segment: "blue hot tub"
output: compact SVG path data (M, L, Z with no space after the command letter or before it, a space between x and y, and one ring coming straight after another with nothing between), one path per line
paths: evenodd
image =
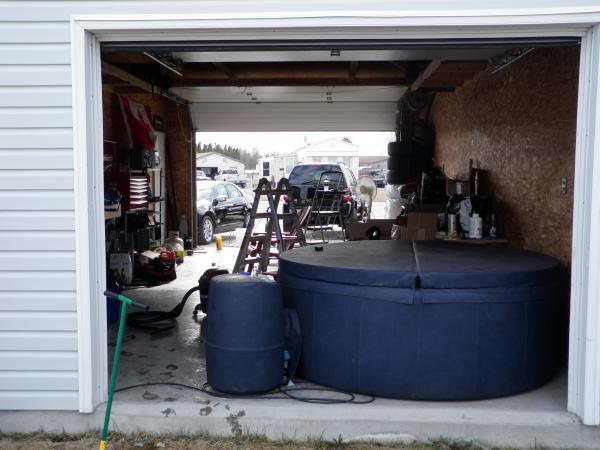
M339 389L385 397L436 400L464 400L506 396L534 388L544 383L553 375L556 364L559 261L541 254L502 246L487 246L429 241L358 241L325 245L320 253L310 246L284 253L281 257L279 276L286 304L298 310L303 337L301 375L308 380Z

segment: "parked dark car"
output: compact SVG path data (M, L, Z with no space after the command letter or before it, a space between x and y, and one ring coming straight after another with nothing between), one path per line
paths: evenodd
M289 182L294 194L294 199L295 205L298 210L306 205L310 205L314 197L316 188L323 172L335 172L326 174L330 186L334 188L338 186L348 192L343 197L343 202L342 211L344 219L350 219L356 215L357 199L357 181L351 169L343 163L331 163L329 164L300 164L295 166L292 170L289 177ZM283 213L289 212L289 203L291 199L284 197ZM284 230L289 231L292 225L292 221L288 220L284 220ZM323 207L327 206L324 202Z
M197 169L196 174L196 179L197 181L206 180L210 180L210 179L203 170L199 169Z
M218 181L197 181L196 185L197 195L197 209L198 239L201 244L207 244L211 242L215 233L231 231L236 228L246 227L250 219L250 213L252 206L252 200L241 191L238 187L231 183Z

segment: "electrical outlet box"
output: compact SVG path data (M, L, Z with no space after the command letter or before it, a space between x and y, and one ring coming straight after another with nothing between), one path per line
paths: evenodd
M561 182L561 191L562 195L566 195L567 193L567 179L566 177L562 177Z

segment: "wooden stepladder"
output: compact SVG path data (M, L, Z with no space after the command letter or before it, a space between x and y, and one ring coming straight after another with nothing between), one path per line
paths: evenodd
M305 246L306 242L293 199L293 192L287 179L283 177L273 190L270 182L265 178L260 178L257 187L254 191L255 195L248 225L233 269L233 273L239 273L247 270L251 271L255 264L258 264L257 273L266 273L271 259L277 259L279 254L293 248L297 242L301 246ZM282 233L280 220L284 218L291 218L293 222L292 233ZM277 213L282 195L287 195L289 199L289 213ZM267 218L264 232L254 233L256 219ZM257 212L260 201L265 196L268 203L268 212Z

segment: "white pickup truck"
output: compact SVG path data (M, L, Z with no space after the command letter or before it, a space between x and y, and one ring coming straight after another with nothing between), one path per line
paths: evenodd
M237 167L230 167L228 168L220 169L217 174L215 178L218 181L227 181L235 184L245 189L246 183L246 179L245 174L239 174Z

